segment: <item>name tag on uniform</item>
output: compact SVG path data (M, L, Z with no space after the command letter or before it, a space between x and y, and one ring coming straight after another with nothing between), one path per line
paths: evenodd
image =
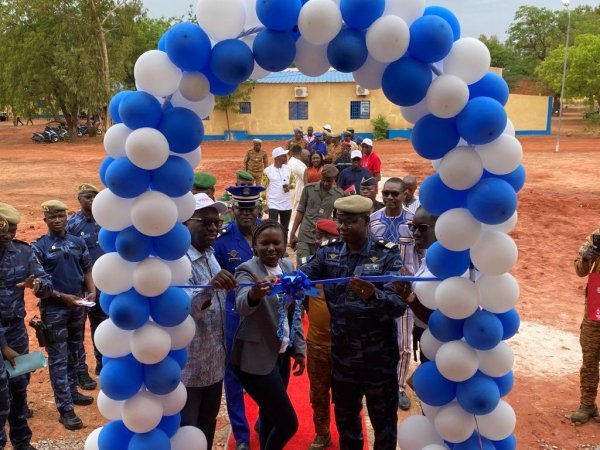
M382 269L381 268L379 263L371 263L369 264L364 264L363 269L363 273L373 273L378 272Z

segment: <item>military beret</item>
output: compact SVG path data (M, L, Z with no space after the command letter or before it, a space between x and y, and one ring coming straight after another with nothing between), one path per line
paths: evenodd
M86 183L81 183L78 188L78 192L79 194L92 192L90 193L99 193L99 190L94 185Z
M257 138L255 138L254 140L253 138L253 143L255 143L262 144L262 140Z
M364 214L369 213L373 205L373 203L371 199L358 195L353 195L344 197L337 199L334 203L334 208L338 210L338 212L350 214Z
M0 216L0 232L7 232L9 228L9 224L7 220L4 217Z
M246 171L240 170L236 172L236 177L240 179L250 181L254 181L254 177L248 172Z
M333 165L331 164L325 164L323 167L321 172L322 176L329 177L335 177L339 174L339 170Z
M316 223L316 227L317 231L331 235L335 236L339 236L339 231L336 223L334 220L323 218L319 218Z
M45 213L49 213L65 211L68 209L67 205L62 202L58 200L50 200L41 204L42 208L42 209Z
M198 172L194 174L194 180L193 187L199 189L208 189L212 187L216 184L216 177L210 173L204 172Z
M319 132L315 132L314 135L314 137L323 137L323 133Z
M18 211L12 206L8 204L4 203L0 203L0 217L4 218L9 224L15 225L20 222L20 215Z

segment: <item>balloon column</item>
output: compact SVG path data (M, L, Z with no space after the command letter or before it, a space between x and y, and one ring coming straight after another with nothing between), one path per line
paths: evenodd
M426 415L410 417L400 425L398 437L401 449L514 449L515 413L502 398L511 390L513 353L504 341L516 333L520 319L514 308L519 296L518 282L508 273L517 260L517 247L508 234L516 225L516 194L523 185L522 150L504 110L509 90L502 78L489 71L490 53L478 39L461 38L459 21L446 7L425 6L425 0L198 0L196 21L176 24L161 37L157 49L141 54L134 67L136 90L119 92L111 101L108 109L115 125L108 130L104 143L107 155L100 168L100 178L107 188L97 196L92 210L101 227L100 244L106 253L95 265L92 276L101 292L101 307L110 317L96 332L96 344L105 357L98 408L110 422L88 436L86 450L206 449L206 440L198 429L180 426L179 414L187 398L179 376L187 357L185 349L193 337L196 325L189 315L190 303L186 293L175 286L187 283L191 268L185 253L191 238L182 223L194 213L194 198L189 192L193 179L193 168L199 164L204 130L201 120L212 113L216 96L231 94L240 83L295 65L306 75L317 76L332 68L352 73L358 84L369 89L381 89L414 126L412 142L418 154L431 161L436 173L425 180L419 194L425 209L440 216L435 230L439 241L429 249L426 260L429 270L443 282L419 283L417 295L434 312L421 344L430 361L416 369L414 384ZM480 275L476 282L464 276L475 268Z

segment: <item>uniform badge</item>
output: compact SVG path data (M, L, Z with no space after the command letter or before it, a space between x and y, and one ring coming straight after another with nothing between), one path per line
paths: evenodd
M373 256L370 258L371 262L375 263L376 262L377 262L378 259L377 256Z
M234 248L233 250L232 250L227 254L234 258L239 254Z
M339 256L337 253L328 253L327 255L327 259L333 260L337 260Z

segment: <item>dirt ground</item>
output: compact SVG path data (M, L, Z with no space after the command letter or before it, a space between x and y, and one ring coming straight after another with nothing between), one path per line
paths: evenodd
M560 153L554 153L555 137L522 137L528 181L519 195L519 223L513 235L520 249L519 262L514 272L521 285L521 299L518 307L523 323L522 331L512 340L516 355L516 385L508 399L518 415L517 434L520 449L556 448L561 449L589 448L600 443L600 422L578 427L570 425L568 414L578 407L580 350L578 343L578 330L583 312L583 281L574 274L572 261L585 237L600 223L600 189L598 174L600 163L600 138L582 134L575 117L564 119ZM101 185L96 171L104 155L101 138L83 138L69 144L31 144L30 132L43 127L40 122L34 127L13 128L12 124L0 123L0 201L7 202L18 208L22 215L17 238L30 241L46 232L39 203L54 198L65 201L73 212L77 209L76 188L81 181ZM86 426L82 431L68 432L58 423L47 371L39 371L33 375L29 391L29 403L35 414L30 424L34 432L34 442L43 439L82 439L104 421L94 406L77 408ZM240 168L242 156L250 143L209 143L202 147L203 160L198 168L214 173L218 178L217 195L233 181L233 172ZM432 172L431 164L417 156L406 141L376 142L375 150L384 160L383 176L414 174L421 181ZM28 294L28 319L37 312L36 300ZM30 339L32 349L38 347L33 334ZM270 142L266 145L269 150L280 143ZM89 350L90 368L94 367Z

